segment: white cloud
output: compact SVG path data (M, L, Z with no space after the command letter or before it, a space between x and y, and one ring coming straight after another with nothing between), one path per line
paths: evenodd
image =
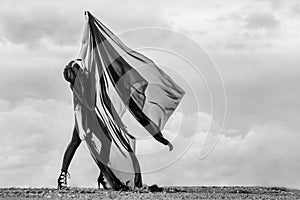
M88 9L93 14L115 31L125 31L131 28L150 26L168 27L168 24L162 14L161 10L157 10L153 4L146 5L137 1L134 4L125 2L115 1L104 1L100 2L96 1L90 1L88 5L85 1L77 1L75 5L72 1L51 1L46 4L31 0L32 1L18 2L17 5L6 1L1 8L0 33L4 42L6 40L15 44L25 44L31 48L36 47L40 47L47 48L43 41L61 46L79 44L80 37L82 30L84 21L83 12ZM118 6L114 6L117 2ZM115 9L107 9L112 7Z
M245 18L246 26L247 28L252 29L273 29L279 26L280 22L279 21L275 19L274 15L271 13L253 13Z
M49 181L56 177L56 174L59 169L62 152L71 133L72 125L72 105L53 100L26 99L0 112L0 133L1 137L0 146L1 151L0 162L1 175L0 186L12 186L17 185L22 186L39 185L54 185ZM43 177L43 183L40 178Z
M300 162L299 155L297 150L298 142L300 138L296 131L290 129L284 125L279 123L270 123L266 124L253 126L245 138L235 137L230 137L222 136L213 152L209 156L203 160L198 159L200 149L199 148L200 140L196 140L193 145L183 157L170 167L157 172L145 175L145 180L152 183L157 183L165 185L248 185L280 186L293 187L300 187L298 180L300 176L299 170Z
M0 99L0 112L1 112L9 110L10 106L10 102L2 99Z

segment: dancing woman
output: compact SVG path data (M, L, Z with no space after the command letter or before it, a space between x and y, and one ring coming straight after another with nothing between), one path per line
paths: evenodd
M89 13L85 11L86 22L82 39L82 46L79 57L79 60L70 62L64 70L64 77L70 83L73 94L73 98L75 118L75 124L71 141L66 150L64 155L61 173L58 179L58 188L67 188L67 177L69 165L75 152L83 139L101 172L97 183L101 182L104 188L112 188L116 190L125 190L143 187L140 167L135 154L135 137L127 131L122 121L122 116L127 109L135 118L156 140L169 147L169 151L173 149L172 144L162 136L161 130L166 122L177 106L184 95L184 91L167 75L160 69L148 58L128 48L108 29L98 20ZM139 71L135 66L140 66L141 63L148 66L147 70L143 72ZM155 114L147 113L149 108L156 110ZM154 96L153 91L160 93ZM149 90L147 96L145 90ZM156 83L152 85L148 82Z

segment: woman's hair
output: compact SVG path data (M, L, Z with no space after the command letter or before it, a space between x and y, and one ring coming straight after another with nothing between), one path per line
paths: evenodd
M78 70L80 70L80 66L74 61L70 61L66 67L64 69L63 73L65 80L71 83L71 84L75 84L74 83Z

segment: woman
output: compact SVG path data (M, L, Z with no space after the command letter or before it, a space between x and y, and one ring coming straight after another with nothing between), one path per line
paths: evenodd
M170 152L173 148L172 144L162 136L161 130L170 116L176 108L185 93L173 80L153 63L153 61L139 53L132 50L127 47L108 29L98 20L89 13L85 11L86 22L83 34L81 49L78 61L71 61L64 70L64 76L67 81L70 82L73 93L73 97L75 120L75 125L72 138L65 153L62 166L62 171L58 179L58 188L67 188L67 181L68 167L75 152L83 139L93 158L101 171L98 181L98 186L101 181L104 188L111 188L117 190L125 190L139 188L143 187L140 167L135 152L135 137L129 134L122 121L122 116L127 109L135 118L157 141L169 147ZM146 70L139 71L141 64L146 65Z
M75 123L73 130L73 132L71 140L67 147L67 148L64 154L61 170L61 172L57 181L58 181L58 189L67 189L67 178L69 177L68 170L69 166L74 155L81 142L78 131ZM76 61L72 61L68 63L68 64L64 70L63 74L65 79L70 83L70 88L73 90L77 74L83 72L81 67L79 65L81 60L77 59ZM100 189L100 182L106 190L106 187L104 180L102 173L100 173L98 180L98 186ZM76 105L81 101L75 95L74 100L74 105ZM87 72L84 72L86 77L87 77Z
M67 147L67 148L64 154L61 170L61 174L59 175L58 182L58 189L66 189L67 187L67 183L68 169L71 161L75 153L81 142L81 140L79 137L78 130L77 132L76 126L74 126L71 140ZM70 84L71 89L73 89L77 72L78 72L79 68L78 64L76 65L72 65L74 62L71 61L65 68L63 73L64 77Z

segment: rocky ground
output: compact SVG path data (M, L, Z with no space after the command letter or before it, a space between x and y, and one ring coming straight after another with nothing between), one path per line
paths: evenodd
M91 188L72 188L66 191L60 191L53 188L0 188L0 199L5 199L10 200L15 199L22 200L41 199L45 200L56 199L72 200L81 199L87 199L91 200L102 199L129 199L127 200L136 199L240 199L262 199L266 200L273 199L300 199L300 191L292 189L273 187L268 188L264 187L240 187L232 186L230 187L165 187L163 192L158 192L154 193L148 192L122 192L93 189Z

